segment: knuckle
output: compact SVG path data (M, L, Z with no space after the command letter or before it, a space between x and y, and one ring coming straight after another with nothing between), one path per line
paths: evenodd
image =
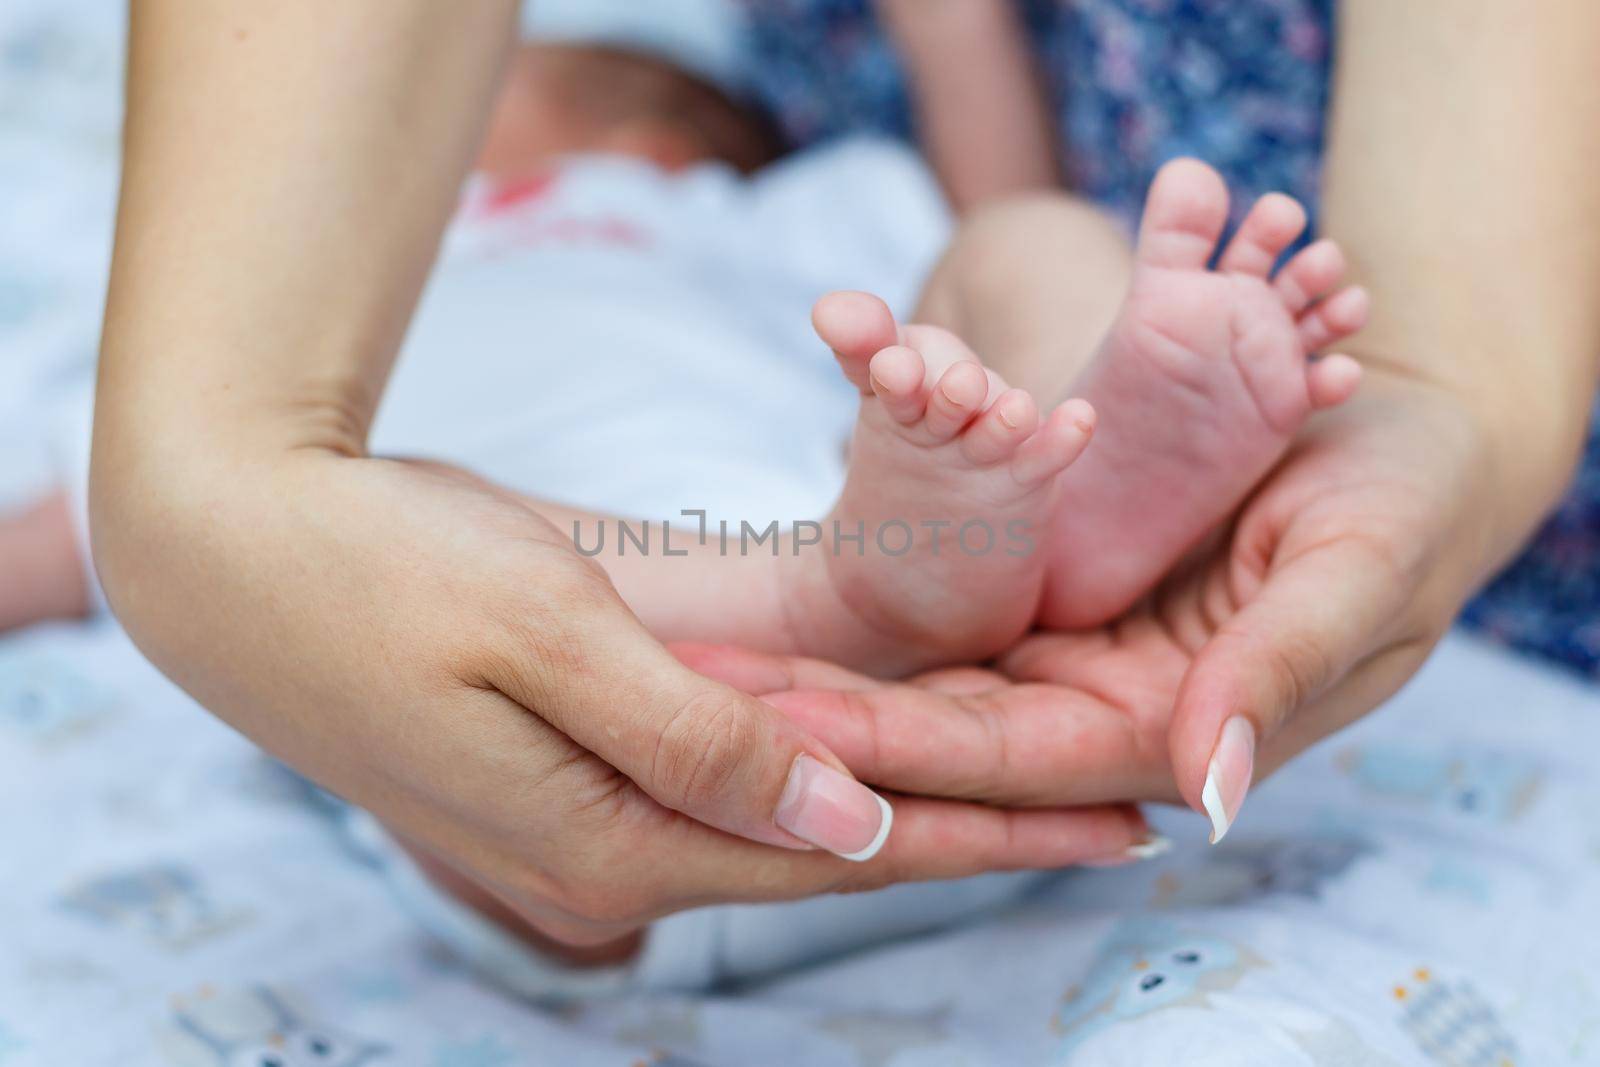
M987 779L996 785L1019 781L1010 733L991 699L960 702L975 723L983 739L982 750L987 756L977 763L987 771ZM977 795L981 788L981 783L973 782L970 787L972 794Z
M581 567L563 568L563 575L557 578L532 566L528 574L494 587L473 591L473 596L482 606L485 625L467 629L475 638L459 651L461 675L478 679L490 687L540 698L550 696L552 686L571 687L597 675L601 668L591 641L571 620L603 617L618 610L619 601L606 579L585 573L590 560Z
M650 771L658 801L680 811L700 810L725 796L743 773L750 753L758 747L759 728L741 701L715 690L702 690L691 695L671 711L658 734Z
M1000 704L987 694L950 701L953 712L969 723L971 743L960 766L944 768L941 791L953 798L992 800L997 803L1023 799L1026 795L1025 780L1018 772L1010 731Z
M848 715L858 723L864 739L864 745L869 765L880 769L885 767L886 751L884 741L883 724L865 694L853 693L846 695L845 705Z
M1284 633L1266 649L1265 662L1269 676L1276 684L1276 689L1284 698L1284 708L1291 709L1302 706L1333 680L1334 664L1320 642L1305 634Z
M1380 582L1393 587L1408 589L1418 586L1430 567L1429 550L1417 538L1405 536L1403 532L1386 530L1376 534L1351 533L1348 538L1349 550L1361 565L1367 568Z

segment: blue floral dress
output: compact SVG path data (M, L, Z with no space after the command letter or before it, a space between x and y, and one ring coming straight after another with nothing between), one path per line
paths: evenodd
M1329 84L1334 0L1018 0L1026 14L1060 123L1074 186L1133 224L1155 169L1178 154L1201 157L1222 171L1236 193L1236 212L1267 191L1284 190L1316 211ZM871 0L743 0L751 16L753 90L796 145L862 130L909 137L911 114L902 68L871 12ZM1582 470L1569 496L1524 555L1467 607L1465 623L1497 639L1600 678L1600 437L1592 434Z

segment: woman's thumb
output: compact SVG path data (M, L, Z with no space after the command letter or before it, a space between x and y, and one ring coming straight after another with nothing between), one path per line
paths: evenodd
M567 671L541 661L538 680L518 671L528 682L507 693L618 770L659 803L706 824L755 841L792 848L820 848L859 862L878 854L890 832L893 812L886 800L856 780L827 748L770 705L688 670L629 617L604 637L602 662L588 661L582 671Z
M1345 675L1372 650L1395 613L1400 584L1363 543L1348 540L1320 547L1270 573L1263 587L1211 637L1194 659L1179 689L1169 736L1170 757L1180 792L1191 806L1211 818L1213 843L1220 841L1235 821L1255 775L1257 744L1273 736L1298 710Z

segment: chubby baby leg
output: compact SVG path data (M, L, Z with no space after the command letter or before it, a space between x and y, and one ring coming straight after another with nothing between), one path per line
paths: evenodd
M1013 385L1049 403L1063 399L1098 351L1126 294L1133 270L1133 246L1120 224L1092 204L1066 194L1036 193L1000 201L971 212L963 221L924 288L913 320L952 331L983 356L985 364Z

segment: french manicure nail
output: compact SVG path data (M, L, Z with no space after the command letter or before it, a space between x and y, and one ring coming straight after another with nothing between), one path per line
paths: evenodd
M863 862L875 856L885 843L892 827L893 810L886 800L857 781L809 756L802 755L795 760L775 813L776 825L802 840L854 862Z
M1209 765L1202 793L1202 803L1212 824L1211 844L1216 844L1222 840L1238 815L1252 781L1255 743L1255 731L1247 719L1235 715L1223 725Z
M1093 868L1110 868L1123 866L1154 859L1168 852L1173 846L1173 842L1163 835L1151 833L1147 835L1139 842L1129 847L1122 852L1110 857L1083 862L1082 866Z
M1163 835L1153 833L1127 850L1127 855L1137 861L1144 861L1156 858L1170 851L1173 846L1172 840Z

